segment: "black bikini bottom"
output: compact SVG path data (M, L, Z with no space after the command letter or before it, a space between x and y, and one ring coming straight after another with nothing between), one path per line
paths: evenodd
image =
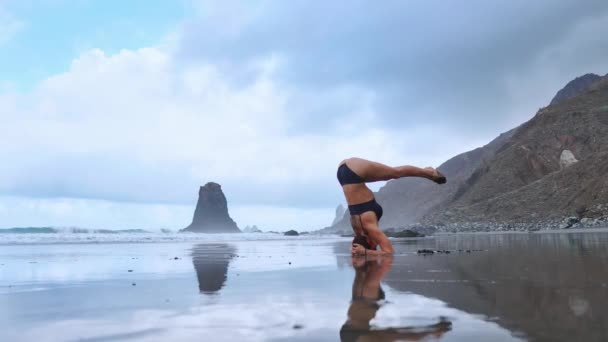
M350 215L360 215L368 211L373 211L376 215L379 221L383 214L383 208L377 203L375 199L370 200L370 201L353 205L348 205Z

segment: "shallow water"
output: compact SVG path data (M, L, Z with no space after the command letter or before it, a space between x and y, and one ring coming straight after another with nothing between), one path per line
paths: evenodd
M304 341L375 340L507 341L520 340L553 341L608 341L605 319L608 313L608 233L578 234L520 234L448 235L416 240L393 240L397 253L396 257L378 262L353 261L348 253L349 240L340 238L322 239L304 238L206 241L170 243L121 243L4 245L0 247L0 341L232 341L236 340L271 341L294 340ZM450 254L417 255L416 250L422 249L449 250Z

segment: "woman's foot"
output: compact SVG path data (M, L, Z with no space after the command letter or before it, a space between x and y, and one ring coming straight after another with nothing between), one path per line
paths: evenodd
M440 172L434 168L432 167L427 167L424 169L429 171L429 177L427 178L438 184L443 184L447 182L447 180L445 176Z

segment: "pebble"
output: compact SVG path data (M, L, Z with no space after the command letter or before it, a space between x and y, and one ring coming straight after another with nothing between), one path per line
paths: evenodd
M434 254L435 252L433 250L427 249L422 249L417 251L418 254Z

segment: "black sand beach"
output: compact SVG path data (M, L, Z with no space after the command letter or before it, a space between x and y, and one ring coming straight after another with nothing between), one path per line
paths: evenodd
M604 247L608 239L608 233L559 234L521 234L445 235L432 238L393 241L398 254L390 261L374 262L350 258L348 240L341 238L293 238L281 240L192 243L54 244L50 245L4 245L0 250L0 341L238 341L325 341L388 340L497 341L525 340L544 341L602 341L608 339L608 330L604 323L608 305L608 253ZM433 250L433 254L418 254L421 249Z

